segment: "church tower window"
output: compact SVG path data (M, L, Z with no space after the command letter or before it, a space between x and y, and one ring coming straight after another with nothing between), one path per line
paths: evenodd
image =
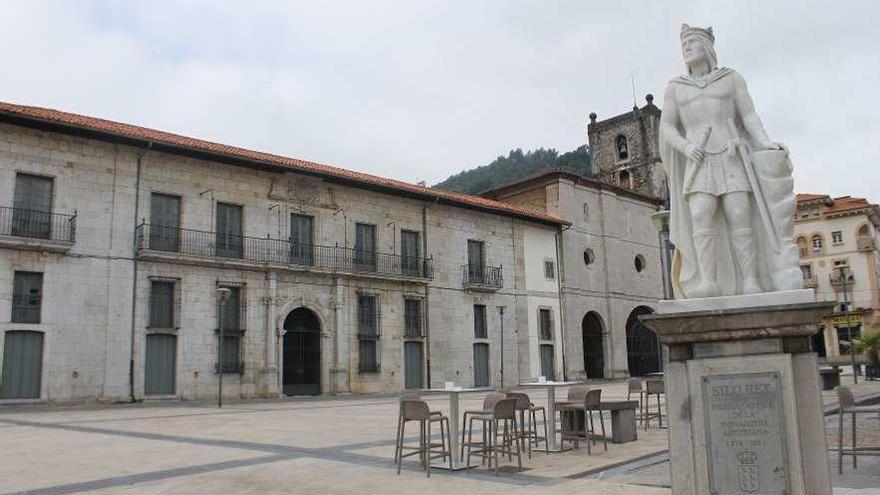
M619 161L627 160L629 156L628 153L628 145L626 137L622 135L618 135L615 141L615 144L617 155Z
M620 172L619 177L619 186L625 188L630 189L632 188L631 179L629 171L625 170Z

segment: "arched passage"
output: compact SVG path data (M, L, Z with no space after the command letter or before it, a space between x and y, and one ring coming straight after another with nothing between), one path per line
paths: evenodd
M646 306L638 306L629 315L626 325L628 368L631 376L641 376L651 373L660 371L660 348L656 334L644 326L639 319L639 316L654 313L652 309Z
M320 395L320 322L316 314L307 308L300 307L291 311L285 319L283 326L285 331L283 339L283 393L288 396L297 395Z
M593 311L586 313L582 321L582 329L584 369L588 378L604 378L604 350L603 333L604 325L600 315Z

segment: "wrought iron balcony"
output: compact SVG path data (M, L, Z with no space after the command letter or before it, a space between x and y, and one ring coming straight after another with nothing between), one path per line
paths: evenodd
M0 246L6 247L63 252L69 250L75 241L76 225L76 214L71 215L11 207L0 207Z
M814 274L809 277L804 277L803 282L803 287L806 288L817 288L818 284L818 277Z
M462 271L463 285L466 289L494 291L500 289L503 285L502 267L500 267L472 264L466 264L461 267Z
M857 247L858 250L870 251L875 249L875 243L872 238L868 236L861 235L856 237Z
M837 288L842 287L844 281L841 276L841 270L835 267L829 275L830 282L833 287ZM843 270L844 274L845 282L848 288L851 289L855 279L853 271L848 267Z
M355 248L306 244L279 239L250 237L224 233L193 230L142 223L136 227L136 248L139 256L165 260L180 258L211 260L227 264L232 263L279 265L317 271L340 272L370 276L384 276L427 279L433 279L433 259L362 250Z

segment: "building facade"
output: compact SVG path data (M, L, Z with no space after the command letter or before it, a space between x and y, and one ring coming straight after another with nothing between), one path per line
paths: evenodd
M218 373L223 373L223 396L242 398L290 395L392 392L453 382L467 386L504 386L544 376L561 378L563 358L557 233L564 224L556 216L482 198L455 194L295 159L260 153L129 125L57 111L3 103L0 112L0 401L111 401L156 398L204 399L218 396Z
M661 110L653 104L653 96L649 93L646 97L646 104L640 108L635 105L632 111L599 121L595 113L591 113L587 131L592 159L593 170L597 178L603 182L658 198L668 197L665 174L661 162L659 147L659 129Z
M805 287L815 289L817 300L837 302L834 313L825 316L820 333L816 336L819 355L830 361L849 356L849 337L856 338L867 330L880 330L880 278L878 243L878 230L880 226L880 207L862 198L844 197L835 198L819 194L798 194L795 225L795 239L798 244Z
M660 240L650 217L662 206L662 201L654 197L566 172L549 172L485 193L490 198L541 211L567 220L571 223L560 234L559 244L566 369L567 377L571 379L613 378L642 375L660 370L662 361L656 336L641 325L637 316L655 311L657 301L663 297Z

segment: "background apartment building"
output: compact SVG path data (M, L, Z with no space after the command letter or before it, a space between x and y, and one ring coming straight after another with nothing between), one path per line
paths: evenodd
M255 152L143 128L46 109L0 103L0 364L3 400L117 400L168 397L194 399L216 397L219 372L224 374L224 394L233 397L274 397L282 395L390 392L454 382L466 386L503 386L544 376L562 376L562 346L557 233L563 224L556 216L482 198L454 194L295 159ZM220 327L224 336L220 356Z
M815 288L817 300L838 302L834 312L823 319L823 328L816 337L819 355L830 360L849 353L848 341L850 332L855 339L865 330L880 330L880 292L878 288L878 229L880 225L880 208L863 198L843 197L835 198L819 194L798 194L795 227L795 239L798 244L805 287ZM848 319L844 312L845 306L848 311Z

